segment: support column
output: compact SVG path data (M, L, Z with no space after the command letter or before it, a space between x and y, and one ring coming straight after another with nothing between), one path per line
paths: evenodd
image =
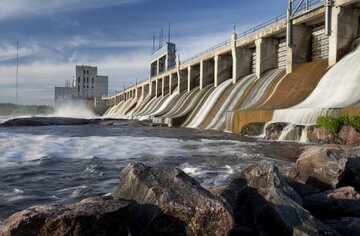
M162 96L163 94L162 85L162 81L158 81L163 79L157 79L156 82L156 97Z
M160 73L160 59L157 59L156 64L157 62L157 70L156 75L159 75Z
M196 80L199 78L200 74L200 67L199 65L195 65L193 66L189 66L188 69L188 90L189 92L198 85Z
M252 50L248 48L244 48L238 47L236 45L237 38L237 34L233 32L231 40L232 44L232 75L233 83L235 83L242 77L246 75L251 74L252 70ZM219 84L219 80L218 82L217 86Z
M214 86L216 87L226 80L232 78L232 72L233 74L232 66L232 62L228 59L231 59L231 55L216 55L214 59Z
M177 73L173 74L170 74L169 79L169 91L170 95L172 94L178 85L178 82ZM179 88L177 92L179 95Z
M161 87L162 85L161 92L162 90L161 95L163 98L165 95L165 77L163 77L162 80L162 84Z
M353 9L350 7L341 7L337 6L332 8L331 27L331 35L329 39L329 66L336 64L339 60L349 52L351 48L351 43L358 37L359 37L358 33L359 29L359 19L360 13L359 9Z
M155 89L156 87L155 92L155 96L158 97L159 91L158 92L159 88L159 84L158 86L159 82L157 78L156 80L156 85Z
M292 39L293 43L291 47L287 47L286 64L286 73L291 73L295 69L302 64L311 60L311 42L312 32L311 27L306 26L302 25L293 25L292 28Z
M156 95L156 88L157 86L156 81L150 81L149 87L150 85L150 91L151 97L157 96Z
M183 70L181 70L179 69L177 73L178 75L178 83L179 88L178 90L180 94L183 91L188 90L188 73L187 69Z
M277 67L277 56L278 44L278 40L269 38L260 38L255 41L256 47L256 74L257 78L260 78L261 74L266 71L270 69L273 69Z
M200 90L201 90L208 85L214 82L214 60L209 60L205 61L201 61L200 66Z
M193 70L191 66L189 66L188 69L188 84L187 89L188 87L188 92L192 91L191 90L191 84L192 74L192 70Z
M167 77L163 77L163 81L162 85L163 83L162 87L163 85L162 91L163 89L163 96L167 95L168 94L170 90L169 89L169 76L165 76Z

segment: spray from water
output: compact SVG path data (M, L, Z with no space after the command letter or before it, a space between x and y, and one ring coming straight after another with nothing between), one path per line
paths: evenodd
M85 102L79 101L74 101L72 102L68 102L63 104L56 107L55 110L54 114L50 116L58 117L62 117L81 118L88 118L88 119L97 117L93 111L87 106Z

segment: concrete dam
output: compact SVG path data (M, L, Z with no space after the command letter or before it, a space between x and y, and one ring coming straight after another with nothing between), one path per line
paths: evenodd
M175 45L169 42L152 54L149 78L99 102L105 117L150 120L155 123L192 128L221 130L238 134L245 125L257 122L285 122L291 124L307 125L314 124L318 116L325 115L334 116L359 114L360 101L360 47L357 47L360 42L360 0L354 0L304 0L298 1L290 1L287 13L241 34L232 33L230 39L215 46L185 61L176 60L176 52Z

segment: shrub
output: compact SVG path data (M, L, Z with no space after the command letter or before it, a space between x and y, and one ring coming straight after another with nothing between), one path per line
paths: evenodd
M358 130L360 129L360 116L355 116L350 118L349 119L349 124L347 124L353 127Z
M353 127L358 130L360 130L360 116L355 116L351 117L347 116L333 117L325 117L321 116L319 117L318 117L316 122L317 126L322 127L333 133L338 133L340 130L341 126L345 125Z
M316 123L319 127L322 127L329 131L333 133L338 133L340 129L343 124L341 119L333 117L323 117L321 116L317 118Z

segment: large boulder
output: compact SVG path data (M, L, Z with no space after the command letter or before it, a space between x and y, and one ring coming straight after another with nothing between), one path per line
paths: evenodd
M265 122L258 122L254 123L250 123L242 127L240 134L240 135L245 136L258 136L263 134L264 130Z
M288 176L289 178L301 183L305 184L309 184L318 188L324 190L335 188L338 186L345 170L347 159L338 153L325 148L319 147L310 147L303 152L297 160L294 168L288 172Z
M234 235L254 233L256 235L337 235L337 232L332 229L321 222L314 217L298 203L302 202L300 198L296 193L286 182L278 172L274 164L268 161L263 161L246 169L242 174L242 179L235 180L223 193L223 197L228 201L234 211L235 221L235 227L232 233Z
M337 134L335 133L333 133L322 127L312 126L308 128L307 133L308 137L307 137L309 142L320 143L342 144L342 140L338 138Z
M360 229L360 218L346 217L339 219L328 220L324 221L326 224L333 228L343 236L352 236L359 235Z
M123 201L116 201L99 197L86 199L78 203L64 206L57 205L45 206L38 206L30 208L14 214L4 221L0 221L0 236L23 235L31 236L42 235L46 236L59 235L128 235L127 222L133 206L132 203Z
M164 214L171 216L185 223L186 229L188 235L227 235L233 227L233 219L231 213L221 200L203 188L192 178L179 169L152 167L139 163L129 163L122 171L120 175L120 183L114 194L114 199L118 200L122 199L133 200L140 204L150 204L158 206Z
M360 144L360 134L354 127L348 126L342 126L338 135L341 140L343 140L343 143L347 145L359 146Z
M269 140L278 140L281 135L281 134L284 129L288 124L288 123L279 122L277 123L272 123L267 126L266 131L266 139Z
M324 219L344 217L360 217L360 194L352 187L343 187L338 189L328 191L308 196L303 198L304 207L318 217Z
M269 161L261 161L260 163L251 166L244 170L241 175L247 182L247 186L255 189L259 189L268 190L273 189L288 197L294 201L301 205L302 201L301 197L295 192L293 188L289 186L284 177L280 174L278 169L273 162Z

